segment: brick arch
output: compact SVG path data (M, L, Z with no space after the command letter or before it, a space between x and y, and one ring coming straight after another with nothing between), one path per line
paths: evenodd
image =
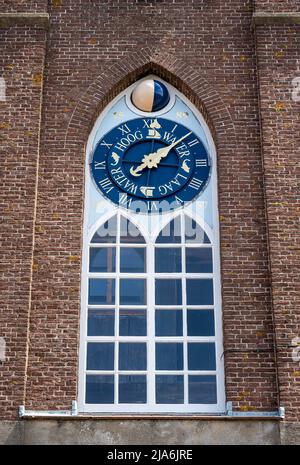
M214 87L190 66L185 64L185 62L166 52L157 52L151 49L143 49L126 57L120 62L112 65L96 78L83 95L79 99L69 121L65 139L65 148L79 144L84 147L96 119L108 103L122 91L139 79L148 74L155 74L171 84L188 97L191 102L197 107L205 119L214 137L217 147L223 145L222 141L226 136L226 142L230 137L232 146L235 141L235 128L229 111L222 99Z

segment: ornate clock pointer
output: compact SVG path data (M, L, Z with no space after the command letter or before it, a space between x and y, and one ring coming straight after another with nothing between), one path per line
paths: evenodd
M131 167L130 171L131 175L136 176L140 176L142 171L146 168L157 168L158 164L160 163L161 159L167 157L168 154L172 148L173 148L183 140L193 133L192 132L192 131L187 134L171 144L171 145L159 149L155 152L144 156L142 160L142 164L140 164L137 168Z

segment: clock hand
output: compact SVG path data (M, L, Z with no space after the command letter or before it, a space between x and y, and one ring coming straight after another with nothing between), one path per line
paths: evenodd
M139 176L142 174L138 174L146 168L150 168L150 169L154 167L157 168L157 165L160 163L161 159L167 157L168 154L172 148L173 148L183 140L187 137L192 134L192 131L187 134L171 144L169 146L158 149L157 151L144 156L142 160L142 164L140 165L135 169L131 166L130 173L134 176Z
M192 131L187 134L171 144L169 146L158 149L156 153L155 154L151 154L153 155L152 160L151 160L154 165L154 162L156 166L154 167L157 167L157 165L161 160L161 159L166 157L170 151L172 149L177 145L183 140L193 133L192 132Z

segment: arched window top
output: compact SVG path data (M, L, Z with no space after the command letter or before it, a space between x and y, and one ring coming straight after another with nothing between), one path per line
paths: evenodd
M178 243L197 244L210 244L211 242L208 236L198 223L193 219L186 215L184 215L183 220L178 216L170 221L167 225L163 227L158 236L155 243L169 243L174 244Z
M94 234L92 238L91 243L115 243L117 239L117 215L114 216L110 218L101 225Z
M123 243L145 243L145 240L138 228L128 219L121 215L120 218L120 242Z
M134 225L132 221L122 215L114 215L102 224L97 230L94 234L91 240L91 244L104 243L114 243L118 242L123 243L131 243L138 244L145 243L145 239L136 225Z

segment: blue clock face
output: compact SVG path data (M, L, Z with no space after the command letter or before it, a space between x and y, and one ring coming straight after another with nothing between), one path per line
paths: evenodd
M109 131L99 142L94 152L90 166L93 179L98 190L115 204L136 212L155 213L173 210L191 201L203 191L209 179L211 166L209 156L203 144L197 135L184 126L173 121L162 118L138 118L123 123Z

